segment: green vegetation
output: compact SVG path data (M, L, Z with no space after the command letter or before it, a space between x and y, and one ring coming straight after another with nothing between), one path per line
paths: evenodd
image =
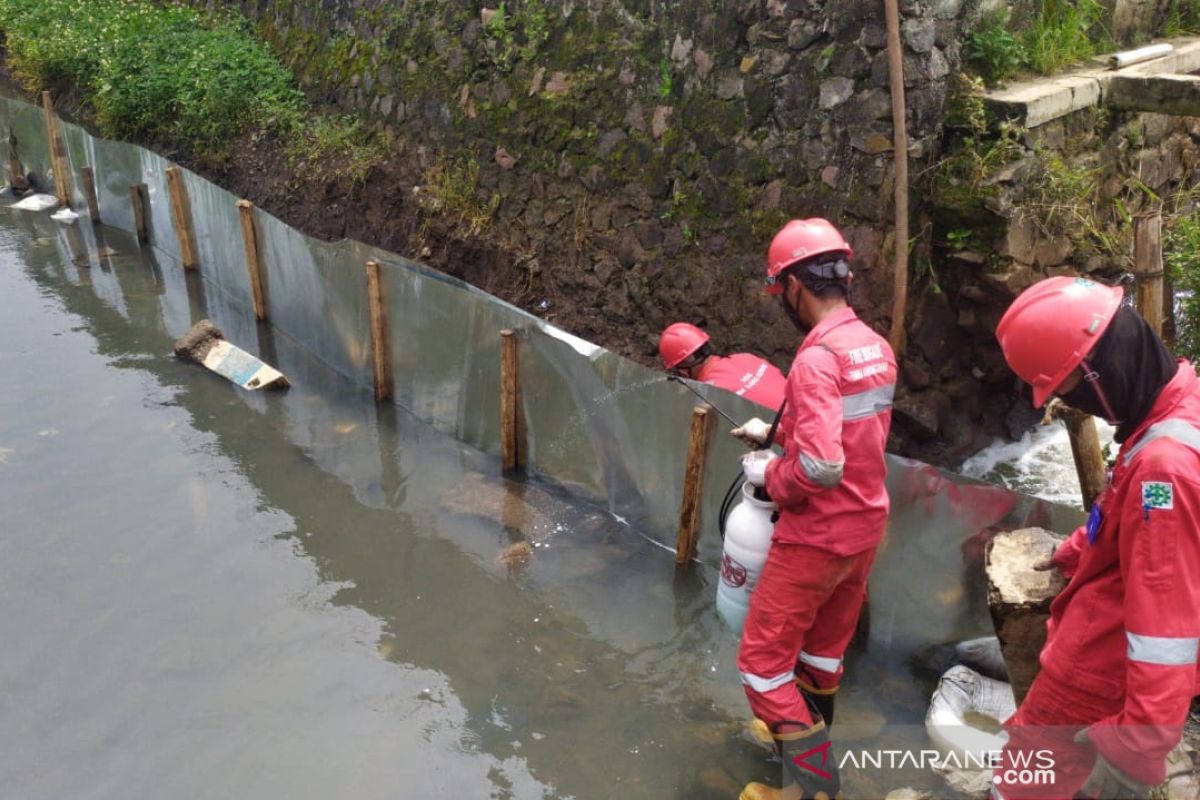
M983 19L979 27L967 37L966 57L988 83L997 84L1016 74L1024 64L1026 52L1009 27L1010 15L1008 7L1002 7Z
M1097 53L1113 49L1113 44L1107 31L1101 23L1105 10L1099 0L1043 0L1040 8L1021 35L1026 65L1035 72L1046 74L1054 72L1081 61Z
M1006 7L984 18L967 39L967 56L972 65L990 85L1000 84L1022 72L1045 74L1056 72L1078 63L1098 53L1112 50L1114 45L1103 23L1105 8L1098 0L1039 0L1023 15L1012 18ZM1181 4L1194 4L1196 0L1176 0ZM1181 20L1189 13L1181 9Z
M87 105L102 133L111 137L146 138L184 148L202 161L223 162L236 136L256 128L284 136L293 158L306 160L332 157L353 178L361 179L382 150L358 123L315 115L288 70L234 17L213 18L179 5L162 5L143 0L0 0L0 30L4 34L8 66L26 89L76 93Z
M1200 210L1193 210L1169 220L1165 230L1164 253L1165 265L1174 283L1174 290L1183 295L1176 331L1175 352L1193 360L1200 358Z
M477 158L465 156L461 158L445 158L426 171L422 182L427 191L421 201L424 208L431 212L455 218L466 230L469 235L477 234L487 228L498 208L501 198L499 193L493 192L485 202L479 198L479 163Z
M1164 31L1164 36L1176 36L1200 33L1200 0L1170 0Z

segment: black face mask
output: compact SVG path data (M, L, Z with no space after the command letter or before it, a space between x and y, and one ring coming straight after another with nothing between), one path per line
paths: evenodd
M781 297L781 303L785 312L789 319L801 334L807 335L811 328L803 322L798 312L788 301L786 291Z
M1121 305L1112 322L1081 367L1094 373L1094 381L1084 380L1074 390L1060 396L1065 403L1084 412L1109 419L1118 428L1114 437L1118 443L1124 441L1141 425L1163 389L1176 373L1178 366L1175 359L1145 321L1129 306ZM1095 383L1112 409L1107 410Z
M1058 395L1063 402L1073 408L1090 415L1106 419L1112 424L1118 421L1109 419L1110 413L1097 393L1094 386L1094 382L1084 379L1070 392Z

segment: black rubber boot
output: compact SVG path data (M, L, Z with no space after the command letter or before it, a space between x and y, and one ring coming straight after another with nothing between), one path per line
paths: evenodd
M824 690L817 688L816 683L806 668L802 663L797 662L794 672L796 679L796 684L814 717L824 721L826 728L831 728L834 720L834 711L837 688L830 690Z
M825 724L819 720L806 728L800 723L782 722L774 726L774 734L785 769L800 791L800 796L806 800L835 800L841 797L841 788L836 756Z

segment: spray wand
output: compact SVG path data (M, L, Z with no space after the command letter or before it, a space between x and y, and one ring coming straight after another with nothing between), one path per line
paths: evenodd
M707 405L723 417L727 421L737 428L740 424L696 390L696 389L676 374L668 373L667 380L678 382L694 394Z

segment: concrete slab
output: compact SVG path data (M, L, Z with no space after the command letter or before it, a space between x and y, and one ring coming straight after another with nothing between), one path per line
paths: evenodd
M1169 56L1117 70L1089 68L1065 74L1014 84L1004 89L985 93L985 101L996 118L1015 122L1027 128L1035 128L1072 113L1104 103L1123 110L1158 112L1191 116L1200 115L1200 98L1194 77L1186 73L1200 72L1200 38L1172 39L1175 49Z

